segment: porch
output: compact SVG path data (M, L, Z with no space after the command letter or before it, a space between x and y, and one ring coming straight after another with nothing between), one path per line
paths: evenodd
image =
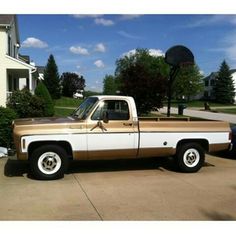
M37 85L37 78L36 73L32 73L30 69L7 69L7 84L6 88L7 99L11 96L12 92L17 90L21 90L25 88L26 88L32 93L34 93L34 91Z

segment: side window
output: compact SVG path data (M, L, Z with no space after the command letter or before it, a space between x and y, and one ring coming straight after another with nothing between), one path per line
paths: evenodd
M103 113L106 112L108 113L108 119L111 120L128 120L130 116L129 115L129 109L128 104L126 101L120 100L107 100L100 104L100 105L95 111L91 118L93 120L97 120L101 119Z

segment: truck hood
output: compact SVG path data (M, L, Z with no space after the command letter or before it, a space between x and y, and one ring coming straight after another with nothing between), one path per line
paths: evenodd
M14 122L13 127L13 131L15 136L31 135L40 134L58 134L71 133L86 132L86 125L84 120L79 120L75 118L69 116L69 117L60 118L56 117L36 118L16 119Z
M68 116L69 117L53 117L35 118L30 118L18 119L14 120L14 125L18 126L25 125L44 125L49 124L47 125L54 124L61 124L74 123L75 121L76 120L72 117Z

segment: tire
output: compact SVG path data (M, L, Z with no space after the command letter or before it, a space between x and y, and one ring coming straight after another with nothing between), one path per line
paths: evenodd
M68 159L66 151L62 148L56 145L46 145L44 146L38 147L38 148L34 150L30 158L30 165L32 174L36 179L43 180L52 180L62 178L64 177L64 174L67 169L68 165Z
M199 171L203 165L205 160L205 153L201 145L200 145L196 143L185 143L178 147L176 157L176 161L178 169L183 172L188 173L193 173Z

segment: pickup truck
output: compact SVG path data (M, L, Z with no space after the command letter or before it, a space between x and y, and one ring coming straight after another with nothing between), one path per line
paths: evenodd
M91 96L86 99L73 113L72 115L65 118L36 118L18 119L13 122L13 132L16 151L15 157L19 160L29 160L31 171L35 178L50 180L63 177L70 160L103 160L129 158L135 158L158 157L173 156L180 171L185 172L196 172L204 165L205 152L213 152L228 149L231 141L231 135L229 123L221 121L192 121L188 118L146 118L138 117L135 103L133 97L123 96Z

